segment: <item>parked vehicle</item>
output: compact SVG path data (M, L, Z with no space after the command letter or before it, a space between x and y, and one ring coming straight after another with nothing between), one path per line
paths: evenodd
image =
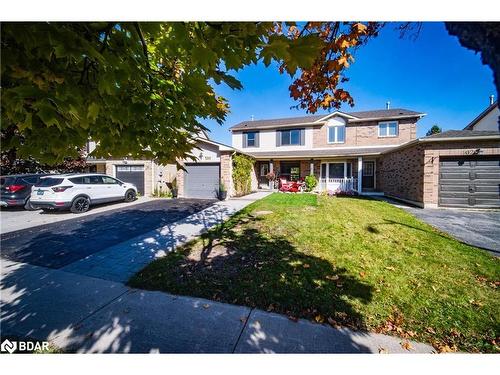
M43 178L33 187L31 195L31 204L35 207L45 210L68 209L74 213L82 213L88 211L89 207L95 204L123 200L129 202L135 200L137 195L137 189L135 185L123 182L115 178L103 174L87 173L78 174L56 175Z
M39 182L41 177L48 176L48 174L19 174L17 175L8 175L0 177L0 206L5 207L19 207L23 206L27 210L31 210L35 209L31 204L30 198L32 186Z

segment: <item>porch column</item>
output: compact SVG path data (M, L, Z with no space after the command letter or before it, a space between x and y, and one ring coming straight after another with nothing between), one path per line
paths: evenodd
M269 162L269 171L271 174L274 170L273 162L272 158ZM270 180L269 181L269 188L272 189L274 188L274 181Z
M361 194L362 190L362 171L363 167L362 156L358 157L358 170L357 175L358 173L357 188L358 194Z
M312 158L310 161L310 175L314 175L314 161Z

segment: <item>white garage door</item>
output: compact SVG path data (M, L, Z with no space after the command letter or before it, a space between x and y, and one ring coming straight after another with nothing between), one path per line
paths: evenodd
M198 198L213 199L217 198L219 189L220 173L220 163L198 163L196 164L186 164L185 167L186 171L184 175L184 196L191 198Z

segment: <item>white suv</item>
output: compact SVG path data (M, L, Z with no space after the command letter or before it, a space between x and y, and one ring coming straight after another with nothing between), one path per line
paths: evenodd
M137 189L135 185L123 182L119 180L109 176L101 174L66 174L62 175L54 175L47 177L41 178L39 182L32 187L30 202L34 208L40 208L44 210L65 209L69 208L74 213L82 213L88 211L90 205L107 202L123 200L129 202L136 199Z

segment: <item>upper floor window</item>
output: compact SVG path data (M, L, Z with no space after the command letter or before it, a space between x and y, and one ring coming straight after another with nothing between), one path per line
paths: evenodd
M257 132L247 132L243 133L243 147L259 147L259 142L258 137L259 133Z
M398 122L380 122L378 126L378 136L381 137L396 137L398 134Z
M329 126L328 129L328 143L344 143L345 141L345 125L336 125L334 126Z
M277 132L277 146L294 145L305 145L305 129L288 129L286 130L281 130Z

